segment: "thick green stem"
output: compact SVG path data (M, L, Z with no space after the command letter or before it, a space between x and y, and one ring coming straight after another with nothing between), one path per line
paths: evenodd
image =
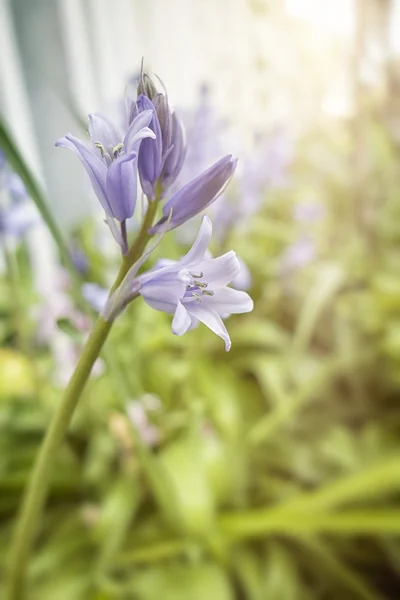
M65 435L82 392L90 375L93 366L107 338L113 323L108 322L99 316L84 347L79 361L50 424L38 453L25 493L11 546L6 596L7 600L21 600L24 596L27 563L36 528L46 497L57 451ZM157 201L150 203L137 239L123 260L121 267L111 291L115 290L121 282L132 265L142 254L149 239L148 229L152 225L157 209Z
M46 498L52 469L56 453L66 432L83 389L88 379L94 363L98 356L113 324L105 321L99 316L84 348L78 364L50 424L38 454L31 477L26 490L15 532L10 557L9 584L7 597L11 600L18 600L23 597L26 566L30 548L42 507Z

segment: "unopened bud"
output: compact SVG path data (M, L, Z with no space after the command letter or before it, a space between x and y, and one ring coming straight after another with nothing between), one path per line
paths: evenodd
M157 94L157 88L148 74L142 72L138 83L137 92L137 96L143 95L147 96L151 101Z

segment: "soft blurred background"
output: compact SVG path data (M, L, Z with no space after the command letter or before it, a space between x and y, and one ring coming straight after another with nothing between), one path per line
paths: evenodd
M14 145L11 151L2 132L0 142L12 165L2 155L0 171L0 566L3 573L11 530L24 485L46 427L75 364L94 315L78 296L83 280L86 298L97 298L95 285L109 286L118 267L118 252L78 160L54 147L54 141L68 131L84 137L87 113L100 111L119 119L125 93L139 73L141 60L164 81L170 101L187 125L188 155L182 175L183 183L228 152L239 156L239 166L229 189L209 211L214 223L214 253L233 248L244 264L238 287L248 289L256 304L252 314L228 318L233 350L226 355L221 340L204 327L177 338L170 333L170 318L137 300L115 326L103 357L98 361L60 454L29 572L28 600L299 600L394 599L400 597L400 99L400 0L23 0L0 0L0 115ZM196 233L197 221L165 237L156 254L170 258L181 256ZM28 175L26 189L17 173Z

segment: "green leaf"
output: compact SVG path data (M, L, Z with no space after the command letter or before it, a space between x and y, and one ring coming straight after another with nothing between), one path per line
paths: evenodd
M0 118L0 147L12 168L21 178L29 195L36 205L54 240L59 250L60 255L62 259L72 276L76 276L75 267L69 252L68 246L61 231L58 226L48 207L49 203L45 198L43 192L31 171L22 156L16 144L13 140L5 125L4 121Z
M326 264L321 266L321 270L314 284L309 291L305 299L299 318L293 341L293 350L296 354L302 352L308 345L312 336L314 329L319 318L325 308L333 298L341 286L344 280L344 273L341 267L337 264Z

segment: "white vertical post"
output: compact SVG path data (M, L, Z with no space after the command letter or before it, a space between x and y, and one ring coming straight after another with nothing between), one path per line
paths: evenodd
M115 32L112 14L116 3L109 0L87 0L88 18L88 25L90 32L93 45L95 60L94 68L98 84L99 98L101 105L101 109L106 111L113 107L118 99L121 95L124 88L123 76L118 58L119 52L121 48L122 41L118 39Z
M71 90L73 91L73 96L77 106L83 116L97 109L96 89L95 82L93 75L93 65L91 60L90 43L82 2L82 0L58 0L58 10L60 17L61 32L67 69L67 74Z
M1 112L26 162L41 185L45 189L43 172L33 128L29 102L25 87L23 72L17 45L10 6L7 0L0 0L0 38L1 42L0 57L0 86ZM71 342L58 329L53 319L57 312L60 300L58 286L60 271L53 242L45 225L39 224L28 235L28 243L35 286L43 301L44 306L48 308L48 315L46 324L50 333L50 341L52 350L58 364L58 374L61 381L65 381L66 370L70 368Z
M0 0L0 38L1 42L0 59L0 76L1 112L6 121L11 133L15 139L25 160L40 183L44 188L44 180L34 133L30 109L23 78L23 72L16 41L10 7L8 0ZM29 245L35 284L40 294L45 295L54 288L54 277L57 267L54 246L45 225L36 227L29 235Z

